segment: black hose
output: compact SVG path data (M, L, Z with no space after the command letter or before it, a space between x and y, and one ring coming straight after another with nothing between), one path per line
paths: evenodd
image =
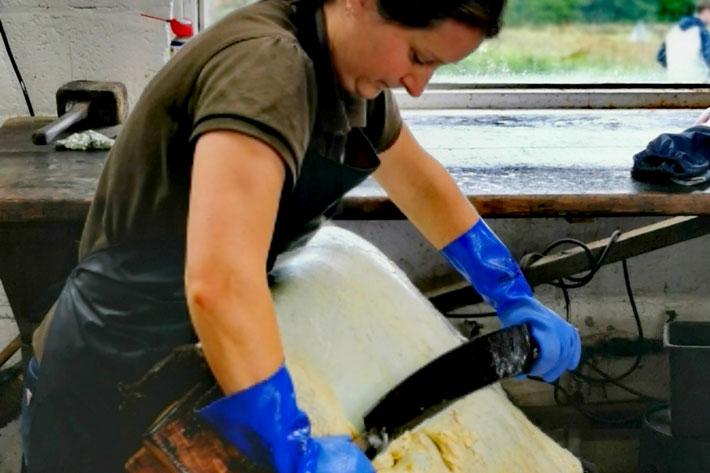
M636 324L638 349L635 359L631 366L621 374L613 376L603 371L588 359L581 364L594 371L598 376L585 375L579 369L570 373L576 380L592 384L606 385L611 384L636 396L641 400L656 402L665 402L624 385L620 382L638 369L643 357L643 345L645 340L640 317L631 286L627 261L623 258L622 263L625 286L629 301ZM587 256L589 271L581 276L567 276L549 284L561 289L565 299L566 317L569 322L571 304L569 290L582 287L591 281L603 264L608 255L611 248L622 234L617 230L612 233L607 244L599 256L595 259L589 247L581 241L569 238L560 239L552 243L540 253L532 253L525 256L521 262L522 268L527 268L559 246L565 244L572 244L582 249ZM561 387L558 382L553 382L555 403L562 405L564 403L558 398L561 391L567 400L566 404L574 407L587 417L595 421L609 423L622 423L637 420L637 416L617 419L597 415L583 408L581 402Z
M638 337L637 336L638 350L634 363L624 373L614 376L610 376L602 371L590 361L586 361L586 365L599 374L599 378L590 377L579 372L574 372L573 375L590 383L599 383L603 384L608 382L624 388L617 383L628 376L636 370L640 364L643 356L643 345L645 341L643 330L638 310L630 283L627 261L624 259L622 262L625 285L627 293L632 310L636 325Z
M34 110L26 87L20 71L11 50L10 45L1 20L0 21L0 34L3 40L5 48L18 80L24 96L28 109L30 116L35 116Z

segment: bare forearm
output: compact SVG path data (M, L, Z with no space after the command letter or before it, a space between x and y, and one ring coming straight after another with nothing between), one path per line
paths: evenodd
M271 148L257 140L235 132L210 132L198 140L193 167L188 223L185 277L187 300L194 327L202 343L207 360L219 384L227 394L247 388L273 374L283 362L283 354L266 274L267 259L285 173L283 162Z
M409 130L404 127L400 138L391 150L382 154L382 164L374 176L397 206L433 246L440 249L470 228L479 217L475 209L458 187L453 179L442 165L422 149L411 136ZM396 158L388 162L390 157Z
M219 384L226 394L242 390L266 378L275 372L282 363L284 357L275 316L274 307L266 281L258 281L239 278L230 278L231 282L215 290L205 290L188 286L188 290L193 296L188 299L190 311L195 329L202 344L204 354Z

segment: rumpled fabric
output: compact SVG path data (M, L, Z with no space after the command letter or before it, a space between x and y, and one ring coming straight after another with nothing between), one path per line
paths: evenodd
M55 148L58 150L79 150L83 151L100 150L109 150L113 145L115 140L93 130L87 130L85 131L75 133L64 139L55 142Z
M669 184L673 183L689 186L707 183L710 179L710 127L704 126L694 126L680 133L663 133L648 143L646 148L634 156L631 174L633 178L639 181L661 184Z

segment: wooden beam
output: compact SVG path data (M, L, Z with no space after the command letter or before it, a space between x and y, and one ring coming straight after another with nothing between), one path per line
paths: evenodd
M0 353L0 368L21 348L21 339L19 333Z
M705 235L710 233L710 216L675 217L622 233L607 254L604 264L613 263ZM588 257L582 248L576 247L546 256L536 261L524 271L529 283L533 286L557 280L564 277L581 273L590 269ZM428 297L438 310L445 312L482 301L480 297L468 284L462 282L437 291ZM595 261L609 242L610 237L587 244Z
M629 231L622 234L610 249L603 264L613 263L702 236L710 233L710 217L675 217ZM589 269L587 256L582 248L576 247L543 258L531 265L525 272L530 284L537 285L582 272ZM611 239L607 238L587 244L595 260L600 255Z
M523 218L546 217L552 218L565 217L576 217L580 218L614 216L659 216L678 215L683 216L710 215L710 193L689 194L650 192L634 194L588 194L572 195L562 194L540 195L489 195L469 196L469 199L483 217ZM349 196L342 201L337 212L332 218L340 220L401 220L405 217L386 196Z

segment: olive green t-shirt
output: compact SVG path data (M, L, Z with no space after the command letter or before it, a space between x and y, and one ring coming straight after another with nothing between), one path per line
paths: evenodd
M399 112L390 92L386 91L372 101L351 97L339 90L338 100L326 100L331 95L320 90L315 76L322 77L324 65L306 51L298 41L295 27L289 15L290 0L263 0L254 5L238 10L191 40L149 83L124 126L107 159L85 226L80 245L80 258L106 247L144 242L184 242L185 237L192 162L196 141L202 134L214 130L232 130L252 136L266 143L278 152L287 169L286 186L292 186L299 177L300 166L314 133L316 117L333 117L332 109L341 107L347 117L341 128L361 127L378 152L387 149L398 136L401 125Z

